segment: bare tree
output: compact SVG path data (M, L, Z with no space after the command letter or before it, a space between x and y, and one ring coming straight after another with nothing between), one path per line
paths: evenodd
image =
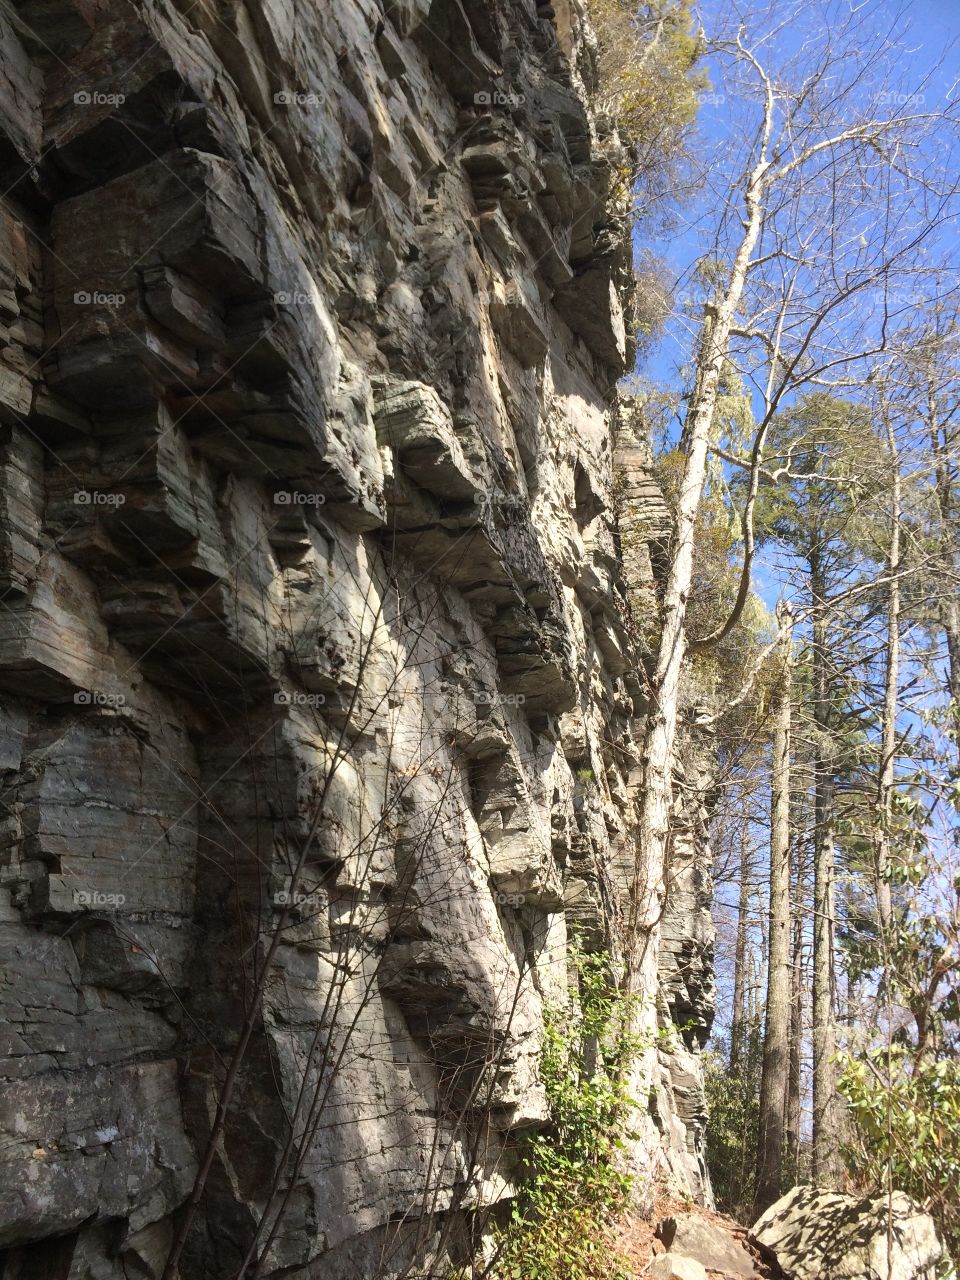
M881 394L879 412L885 434L890 466L889 513L890 529L887 561L886 648L883 699L881 713L880 755L873 834L877 906L880 927L886 947L893 924L891 881L891 843L897 740L896 723L899 707L901 600L900 570L901 566L902 480L898 443L886 396Z
M750 827L749 816L746 812L741 823L739 845L738 899L734 961L733 999L729 1064L732 1075L741 1069L749 1028L747 1008L747 950L751 879L753 872L753 857L750 842Z
M628 923L628 979L637 989L650 989L669 853L674 759L683 672L689 653L711 647L737 626L749 595L754 548L753 514L761 481L777 480L763 468L765 439L782 401L800 389L847 379L887 343L887 307L878 317L863 306L865 299L916 268L923 243L953 207L957 184L941 177L956 125L956 105L919 112L909 95L892 111L883 104L891 83L891 50L884 33L871 30L863 11L822 4L818 22L804 5L804 29L813 32L798 51L778 39L792 18L778 5L743 16L732 36L714 41L713 49L729 90L730 137L747 140L740 164L731 172L729 148L715 206L721 210L710 254L701 259L699 276L707 288L681 437L683 465L662 600L660 644L650 683L650 709L643 745L644 776L632 900ZM688 635L688 608L694 576L695 528L705 488L709 452L716 448L748 472L743 573L734 607L709 635L697 639ZM718 439L725 373L732 364L760 407L747 451L725 448ZM823 874L830 846L821 841L817 909L828 932L830 887ZM825 1031L827 1007L821 984L818 1025ZM827 817L825 790L820 816Z
M813 1179L827 1186L838 1182L841 1171L838 1142L838 1102L834 1061L836 1050L835 999L835 789L831 737L832 724L828 661L828 602L822 548L814 544L810 554L810 590L814 612L810 653L816 758L813 763L814 787L814 842L812 1020L813 1084Z
M840 20L829 5L831 21L796 54L773 66L769 40L781 23L762 33L762 20L750 19L758 34L752 43L744 27L715 46L739 98L749 153L717 194L722 208L707 275L710 282L682 435L684 462L662 607L659 651L652 678L652 705L644 745L645 780L637 854L636 891L630 920L635 969L662 907L663 868L667 857L673 765L681 676L688 653L723 639L739 619L749 594L754 502L763 473L764 439L784 396L844 375L886 343L886 325L870 326L859 304L869 289L886 288L894 278L915 268L916 253L951 205L956 189L938 182L927 146L933 125L955 124L948 112L882 111L865 86L882 75L889 53L882 41L869 35L860 12ZM715 445L724 370L730 361L742 370L764 406L749 456L732 458L750 470L744 571L735 607L713 634L697 640L687 635L686 620L694 563L694 529L704 491L708 454ZM882 222L882 239L872 232Z
M926 583L942 634L946 653L947 688L954 728L960 729L960 541L958 518L960 511L960 320L955 297L952 305L937 305L924 313L898 337L901 359L901 389L910 402L911 417L919 430L920 447L932 472L932 541L934 549L933 574ZM956 734L957 752L960 759L960 733Z
M782 602L777 612L781 630L784 634L782 675L776 697L771 765L771 811L769 876L769 934L766 1006L762 1066L758 1144L758 1173L754 1204L757 1217L780 1196L785 1133L791 1006L791 835L790 824L792 675L792 634L789 604Z

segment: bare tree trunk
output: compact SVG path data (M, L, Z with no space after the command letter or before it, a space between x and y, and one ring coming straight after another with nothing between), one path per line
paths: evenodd
M741 832L740 847L739 892L734 972L733 1008L731 1030L730 1067L731 1074L737 1073L742 1064L745 1042L746 1014L746 959L747 925L749 910L750 875L752 870L749 840L749 820L745 813Z
M957 770L960 775L960 600L952 588L948 588L944 599L941 604L941 616L947 651L947 668L948 686L952 709L953 726L956 731Z
M941 420L941 408L937 392L931 386L927 396L926 414L930 437L931 452L935 463L935 492L939 514L939 535L943 568L952 580L956 569L957 555L957 543L954 489L955 462L951 457L949 431ZM952 706L954 728L958 731L956 742L958 768L960 772L960 601L955 590L948 585L947 590L939 592L940 613L946 645L948 691ZM931 370L931 377L935 382L935 374Z
M693 581L694 535L707 474L707 461L731 334L744 293L750 263L760 235L764 214L765 176L769 167L767 153L773 118L773 90L769 90L757 161L747 178L744 195L743 233L718 304L705 315L696 378L683 431L684 467L677 504L668 572L663 594L658 655L650 686L650 707L644 728L642 796L635 835L635 869L629 897L624 944L624 984L627 991L640 995L656 990L660 922L666 904L676 736L679 710L680 684L688 649L686 614ZM656 1019L655 1002L640 999L634 1004L633 1031L650 1046L637 1055L627 1083L631 1097L646 1098L656 1063L655 1039Z
M818 551L810 556L810 580L813 605L812 672L816 747L815 751L813 986L812 1048L813 1052L813 1180L817 1185L836 1186L841 1173L837 1137L837 1098L835 1065L836 1039L834 1000L834 847L833 818L834 798L833 767L828 743L831 726L826 658L827 626L823 575Z
M834 910L834 838L832 826L833 782L825 779L819 786L814 878L813 1025L813 1177L818 1185L835 1186L841 1171L838 1151L836 1071L833 1059L836 1052L836 1028L834 1002L833 914Z
M662 910L672 802L672 781L681 674L687 653L686 610L693 580L694 532L702 497L722 374L730 339L763 220L764 179L769 166L766 154L773 114L768 104L758 162L746 180L743 232L723 294L712 313L705 316L696 381L684 427L685 462L677 505L669 569L663 597L660 640L644 741L644 788L637 839L637 873L631 900L628 940L629 970L634 982Z
M792 632L789 622L789 606L784 604L778 610L781 629L785 629L783 644L783 672L777 696L771 767L771 823L769 881L769 911L766 1012L762 1067L757 1160L758 1170L753 1215L758 1216L780 1196L787 1099L791 991L790 968L791 928L790 891L790 808L791 772Z
M799 1181L800 1167L801 1105L801 1071L803 1040L803 1001L804 981L802 920L803 908L802 879L797 896L793 927L791 992L790 1046L786 1107L786 1130L785 1139L788 1180L794 1185Z
M890 838L894 785L900 654L900 623L901 601L899 581L902 501L900 465L893 427L888 416L885 423L892 468L891 491L891 527L888 560L889 583L887 605L887 641L877 802L874 829L876 888L878 915L885 951L890 939L893 920L890 877Z
M952 594L943 604L943 622L947 645L949 671L948 676L951 699L960 707L960 600Z

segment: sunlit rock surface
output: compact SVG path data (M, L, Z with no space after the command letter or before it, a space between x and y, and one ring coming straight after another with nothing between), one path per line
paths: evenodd
M787 1280L818 1280L826 1275L841 1280L932 1280L941 1273L945 1255L933 1219L900 1191L867 1199L805 1186L795 1188L765 1212L752 1229L753 1238L767 1250L772 1251Z

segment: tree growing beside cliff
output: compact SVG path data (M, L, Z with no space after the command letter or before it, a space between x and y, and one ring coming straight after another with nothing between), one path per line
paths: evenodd
M960 1260L960 1127L960 1075L956 1069L960 1037L960 880L956 735L956 521L952 517L953 486L960 458L955 300L949 298L915 316L897 332L891 358L875 371L863 393L871 404L886 463L884 483L878 494L877 538L884 571L873 601L874 627L882 649L872 695L873 747L863 784L864 907L852 925L847 967L861 995L857 1035L840 1060L839 1086L853 1121L847 1158L851 1175L864 1187L903 1190L930 1207L956 1265Z
M798 50L783 38L782 6L771 6L714 43L734 124L731 136L747 141L737 165L720 177L716 198L720 213L712 237L707 289L680 439L684 460L661 608L661 640L648 691L651 705L643 747L645 771L629 932L631 981L642 984L663 904L664 869L668 863L674 757L682 678L689 656L721 642L737 626L750 595L754 552L753 515L762 478L767 435L779 409L804 389L847 381L887 344L888 293L901 280L914 277L925 241L953 210L957 188L943 161L956 135L955 106L924 112L912 98L890 110L891 56L885 39L858 10L847 14L825 3L818 23L804 9L804 29L811 33ZM689 635L688 620L694 569L696 523L704 492L709 454L714 447L749 476L743 511L744 550L739 590L727 617L707 635ZM726 444L718 439L718 409L725 372L732 364L750 389L756 421L748 437Z
M781 414L772 425L764 471L780 479L763 487L757 503L757 536L768 546L767 560L793 598L801 626L793 731L796 742L790 837L798 854L794 885L794 991L802 997L800 955L804 941L812 953L813 1018L805 1022L805 1002L794 1000L786 1135L769 1149L770 1167L787 1155L787 1177L798 1176L791 1154L801 1125L790 1117L799 1095L800 1060L812 1051L812 1155L821 1180L831 1166L869 1192L899 1188L932 1206L955 1252L960 1239L952 1173L956 1160L950 1118L959 1104L954 1059L958 1016L956 790L950 688L950 642L940 605L956 586L937 493L944 474L958 463L957 440L929 429L931 402L941 426L947 421L954 388L944 361L932 390L918 396L914 375L920 342L911 326L895 335L888 358L873 363L868 379L848 387L850 399L817 392ZM761 1094L721 1086L716 1147L731 1106L746 1114ZM776 971L776 910L772 893L767 977ZM764 1188L765 1144L761 1136L756 1208L779 1188ZM768 998L765 1057L778 1040L776 1010ZM814 864L810 907L801 864L804 849ZM770 857L771 889L778 859ZM780 772L771 761L771 789ZM771 1125L780 1124L778 1098ZM931 389L929 365L922 384Z
M781 673L777 689L771 755L771 800L769 866L769 912L766 1007L759 1109L758 1169L754 1208L757 1217L781 1195L782 1169L785 1147L791 999L791 832L790 825L793 638L790 606L783 602L777 615L783 635Z
M931 559L931 571L921 591L903 604L942 634L944 645L944 676L949 705L947 723L956 744L954 771L960 777L960 570L960 313L955 295L945 303L924 309L897 333L896 394L900 416L910 423L911 451L925 457L929 475L928 520L924 537Z
M626 146L631 161L621 176L632 189L638 211L644 213L675 192L687 153L687 136L697 113L700 94L708 87L706 76L698 65L703 52L703 39L694 22L692 0L586 0L596 42L597 89L595 103L603 129L615 126L619 142Z
M764 535L777 541L792 567L795 591L806 606L807 725L813 802L811 844L813 855L812 918L813 1172L818 1181L837 1182L840 1176L839 1144L840 1128L833 1061L836 1050L836 874L839 815L838 792L852 768L851 749L857 746L858 714L838 673L855 668L859 658L848 634L860 605L859 590L871 588L880 564L872 543L878 527L877 494L886 487L886 464L868 407L817 391L771 423L770 447L785 471L778 486L767 490L760 508Z

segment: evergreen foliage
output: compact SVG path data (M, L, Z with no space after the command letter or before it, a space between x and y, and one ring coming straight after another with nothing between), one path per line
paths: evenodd
M705 1087L710 1120L707 1131L707 1156L716 1205L722 1211L740 1220L748 1220L755 1192L761 1058L760 1027L755 1025L750 1031L739 1061L732 1069L725 1055L716 1051L708 1053L705 1066Z
M566 1003L547 1006L540 1072L549 1107L549 1125L531 1138L521 1156L524 1180L510 1220L497 1242L496 1280L628 1280L629 1273L611 1252L611 1226L618 1211L624 1206L633 1181L621 1156L625 1145L624 1118L628 1107L627 1070L645 1045L629 1031L631 998L617 988L605 953L588 954L576 944L571 955L577 988Z

